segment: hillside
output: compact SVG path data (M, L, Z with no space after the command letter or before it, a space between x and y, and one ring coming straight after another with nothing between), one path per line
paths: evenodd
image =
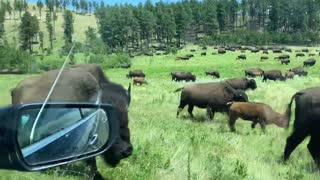
M84 42L85 38L85 33L84 33L89 26L95 28L97 28L96 19L94 15L93 14L83 15L78 14L74 12L73 14L74 16L74 37L78 40L76 41ZM18 43L19 36L19 32L20 18L18 18L18 14L17 12L16 19L10 18L8 14L7 14L5 22L5 36L8 41L14 44L15 38ZM41 20L38 9L35 12L32 7L36 5L32 3L29 3L29 12L38 17L39 22L40 26L40 32L41 30L44 34L44 47L48 47L48 33L45 22L46 10L45 8L42 9L42 13ZM56 39L54 42L54 47L59 47L64 44L63 39L63 10L62 12L58 11L57 14L58 17L55 25Z

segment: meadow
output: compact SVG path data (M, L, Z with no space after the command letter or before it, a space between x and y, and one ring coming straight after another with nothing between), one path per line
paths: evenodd
M227 118L226 114L217 113L213 121L207 121L205 110L196 108L194 112L195 120L191 120L185 108L180 117L176 119L176 112L181 94L172 91L189 83L182 82L172 82L169 74L171 71L182 70L193 72L197 77L197 83L219 81L227 78L238 77L244 77L244 68L259 67L264 70L279 69L284 73L291 68L299 66L309 57L295 58L295 53L284 53L290 54L291 64L283 65L273 58L280 54L269 53L269 60L260 62L261 52L255 54L247 51L247 61L236 61L235 59L240 52L228 52L224 55L210 55L217 50L212 47L208 47L207 56L200 56L200 46L188 46L175 55L165 55L149 57L139 56L132 59L132 69L141 69L147 74L146 79L149 84L141 86L132 86L132 102L129 110L131 137L134 148L133 156L123 160L116 168L110 168L98 157L98 169L106 179L163 179L167 180L176 179L197 179L201 180L214 179L250 179L254 180L301 179L312 180L320 179L320 175L307 149L308 138L295 150L288 162L284 164L281 160L286 140L292 130L293 116L289 130L279 128L274 125L267 126L266 133L262 133L259 125L252 131L251 123L239 119L236 123L236 133L230 132L227 123ZM306 77L296 77L285 82L277 82L269 81L262 83L262 77L255 78L258 88L247 92L250 101L267 103L278 112L283 112L294 93L302 89L319 85L320 81L319 63L313 67L305 68L310 74ZM30 173L0 170L1 179L82 179L83 176L63 176L57 171L41 173L37 172ZM9 90L15 86L19 81L31 75L0 75L1 105L10 104L10 95ZM127 69L106 69L105 72L111 80L127 87L131 80L126 78ZM195 57L188 61L174 61L176 56L190 54L190 49L196 49ZM220 80L204 75L205 70L219 70L221 75ZM81 164L76 168L79 173L83 173ZM293 47L293 49L300 49L303 47ZM314 52L316 48L309 48Z

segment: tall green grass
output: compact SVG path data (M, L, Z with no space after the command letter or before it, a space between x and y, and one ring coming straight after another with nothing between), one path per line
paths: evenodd
M250 179L254 180L295 179L315 180L320 179L320 174L316 169L306 147L307 139L293 153L288 163L284 164L281 159L286 140L292 129L287 130L281 129L273 125L268 126L265 135L258 126L253 131L249 122L239 119L236 123L236 133L230 132L227 123L227 118L226 114L216 113L214 121L207 121L204 109L194 108L195 120L190 120L186 109L182 112L180 117L176 119L176 112L179 102L179 93L173 93L174 90L187 84L183 82L172 82L169 73L175 70L184 70L191 71L197 75L197 82L219 81L226 78L245 76L242 70L252 67L260 67L265 70L272 69L279 69L284 72L290 68L302 65L302 61L308 58L294 58L294 53L290 53L291 64L287 66L273 59L274 53L269 55L270 59L264 62L259 61L261 53L253 54L246 52L248 61L235 61L236 56L242 53L236 52L229 52L224 55L210 55L214 50L210 47L207 51L207 56L200 56L200 48L190 46L175 55L147 57L134 57L132 69L140 69L144 71L149 85L133 86L132 91L132 102L129 110L131 137L134 148L133 154L130 158L122 160L117 168L111 168L106 165L98 157L98 169L106 179L163 179L167 180L188 179ZM305 88L319 85L319 63L313 67L305 69L309 72L309 77L296 77L285 82L269 82L263 83L260 77L256 78L258 88L247 92L250 101L267 103L279 112L283 112L291 97L296 92ZM0 83L2 105L10 103L8 90L26 76L4 76L0 75ZM127 87L131 80L124 77L128 70L124 69L105 69L106 73L111 80ZM56 174L40 173L19 173L10 171L11 176L4 179L19 178L36 179L62 177ZM197 48L196 56L189 61L174 61L176 56L188 54L190 48ZM220 70L222 79L214 79L205 76L204 71L211 69ZM7 174L9 171L0 171L0 176ZM81 168L77 170L82 173Z

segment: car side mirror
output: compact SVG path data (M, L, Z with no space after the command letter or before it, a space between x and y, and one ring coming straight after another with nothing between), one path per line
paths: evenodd
M104 152L112 145L119 134L119 126L118 115L115 109L110 104L76 103L49 103L45 105L41 103L33 103L31 104L23 104L15 105L0 109L0 169L11 169L25 171L29 171L40 170L57 166L77 161L96 156Z

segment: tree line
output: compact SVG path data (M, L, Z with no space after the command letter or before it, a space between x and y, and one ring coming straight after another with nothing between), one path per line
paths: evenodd
M137 6L126 4L110 6L100 5L97 7L95 13L98 20L99 28L99 32L104 42L111 48L149 48L151 44L156 42L166 47L171 46L179 46L188 42L213 43L219 44L225 43L261 44L268 43L290 43L294 42L309 43L315 43L319 41L320 15L319 17L320 4L320 0L240 0L205 0L201 1L193 0L184 0L180 2L172 3L165 3L161 1L154 4L149 0L143 4L141 3Z

